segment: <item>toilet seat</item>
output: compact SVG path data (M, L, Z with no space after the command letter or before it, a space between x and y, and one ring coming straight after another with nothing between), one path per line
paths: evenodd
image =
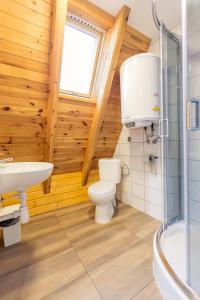
M109 195L115 194L116 190L116 185L113 183L111 182L99 181L93 184L89 187L88 192L91 196L92 195L100 197L103 197Z

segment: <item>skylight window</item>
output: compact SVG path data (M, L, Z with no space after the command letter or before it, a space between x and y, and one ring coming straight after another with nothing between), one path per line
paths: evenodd
M62 60L61 72L60 87L61 92L71 94L82 96L90 97L92 92L94 81L95 73L96 71L100 45L100 34L95 31L88 28L84 28L81 24L75 24L68 21L65 26L64 33L63 51Z

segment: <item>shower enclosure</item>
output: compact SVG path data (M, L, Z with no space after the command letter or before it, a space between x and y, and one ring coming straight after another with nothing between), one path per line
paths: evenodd
M182 0L182 34L179 36L169 31L163 22L160 21L156 14L155 1L153 1L153 15L155 23L160 32L161 80L161 119L160 124L162 140L163 182L163 225L156 234L154 241L154 272L157 283L164 298L168 300L195 299L200 299L200 180L200 0Z

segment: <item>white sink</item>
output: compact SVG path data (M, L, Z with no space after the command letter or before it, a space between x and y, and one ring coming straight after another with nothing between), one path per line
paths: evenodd
M39 183L46 180L52 173L53 169L53 164L49 163L41 162L19 162L15 163L8 163L0 164L0 194L9 192L18 191L24 191L29 187L31 186Z
M44 162L19 162L15 163L6 163L0 164L0 194L11 192L18 192L21 202L21 223L28 223L29 217L28 210L26 204L26 189L34 185L46 180L52 173L53 169L53 164Z

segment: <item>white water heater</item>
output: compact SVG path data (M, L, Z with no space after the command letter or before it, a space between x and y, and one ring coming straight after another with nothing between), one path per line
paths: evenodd
M160 114L160 65L160 58L154 54L150 53L146 53L133 56L126 60L122 65L120 69L120 76L121 98L122 122L124 124L130 128L140 127L144 127L149 125L159 120Z

